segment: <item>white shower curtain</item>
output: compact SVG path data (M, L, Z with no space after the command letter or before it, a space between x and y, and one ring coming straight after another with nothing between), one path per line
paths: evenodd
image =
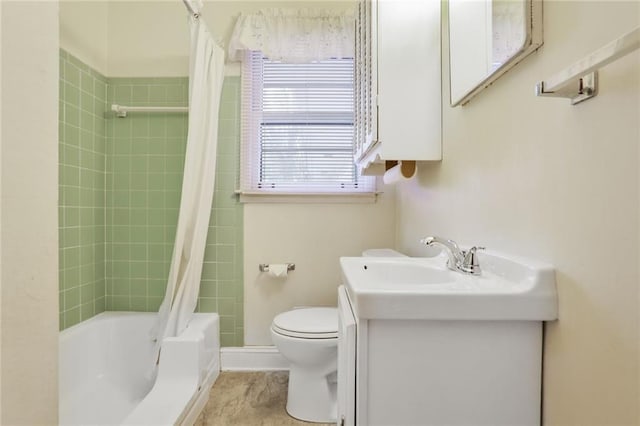
M156 342L156 361L163 338L179 335L186 327L196 307L202 271L206 240L212 204L215 178L219 109L224 67L224 51L212 37L201 19L190 17L191 33L188 134L179 216L173 253L166 291L152 335Z

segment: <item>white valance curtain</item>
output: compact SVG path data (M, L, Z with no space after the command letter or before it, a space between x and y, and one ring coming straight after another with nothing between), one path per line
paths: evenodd
M269 9L251 14L242 14L238 19L229 44L229 58L233 61L241 61L244 50L260 51L271 60L296 63L339 58L353 57L355 40L355 17L352 11L338 13L334 12L306 9Z

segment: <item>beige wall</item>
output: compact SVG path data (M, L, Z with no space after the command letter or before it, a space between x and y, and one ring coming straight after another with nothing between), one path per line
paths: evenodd
M62 47L105 75L112 77L185 76L188 72L189 30L186 10L181 0L127 0L123 1L79 0L62 0L60 11L60 41ZM236 1L205 0L202 15L212 34L226 46L233 30L237 16L241 13L248 13L265 8L282 7L298 7L342 10L354 7L352 0L321 1L316 0ZM232 67L233 72L238 72L237 67Z
M108 29L107 33L108 53L108 67L105 74L110 77L187 76L189 69L189 29L186 10L181 1L128 1L124 2L108 2ZM211 12L212 6L208 4L205 9Z
M394 198L388 194L374 204L244 204L245 286L245 332L247 345L270 345L269 325L277 313L297 305L335 305L340 276L337 260L341 255L358 255L364 248L392 246L395 238L394 219ZM61 31L61 46L92 64L91 58L104 58L104 47L106 42L106 66L95 62L97 67L109 76L179 76L188 74L188 52L189 32L184 8L181 2L177 1L123 1L101 2L65 1L61 11L61 27L70 27ZM232 32L236 17L242 12L249 12L272 7L301 7L341 10L353 7L353 1L266 1L205 1L203 16L213 34L226 44ZM286 282L274 282L257 274L258 263L282 262L295 261L297 269ZM66 36L65 34L87 34L87 38ZM228 68L228 72L238 72L238 66ZM105 6L108 12L97 16ZM98 19L103 21L88 25Z
M469 244L482 244L490 248L551 262L556 267L561 319L546 326L544 365L544 425L639 425L639 410L639 341L639 229L640 51L634 53L600 70L600 95L578 106L571 106L568 100L534 97L534 83L552 75L621 34L640 25L640 2L544 1L544 46L463 107L450 108L444 97L443 163L422 166L418 179L398 187L397 226L399 248L418 256L424 253L416 239L434 233ZM443 79L443 93L448 93L448 78Z
M2 67L0 66L0 201L2 198L2 150L1 146L2 140L2 110L3 106L2 97ZM0 345L2 340L2 325L1 321L2 315L2 283L1 279L2 273L2 246L1 242L2 236L2 215L1 204L0 206ZM2 351L0 346L0 421L2 418L2 385L3 381L2 374ZM0 4L0 34L2 34L2 7ZM2 60L2 44L0 41L0 65Z
M467 243L481 243L489 247L552 262L557 267L561 320L547 327L545 360L544 415L546 425L587 425L638 424L640 333L638 324L640 240L638 165L640 68L637 52L601 70L601 92L596 98L574 108L565 100L536 98L532 95L534 82L549 76L638 23L638 2L545 2L544 20L545 46L462 108L444 108L444 161L440 164L422 165L417 179L399 186L396 224L398 248L419 256L423 253L416 240L426 234L440 234ZM356 254L365 247L388 245L394 234L390 201L374 205L245 205L245 283L247 344L267 343L268 323L276 312L301 304L332 304L339 275L335 259L343 254ZM128 14L124 4L114 4L106 14L113 19L106 30L107 70L108 75L186 75L186 24L171 13L181 13L179 2L151 6L151 10L131 5L129 20L122 27L115 17ZM5 370L23 343L5 350L5 342L16 338L17 328L8 334L4 324L16 320L10 297L26 296L5 289L31 288L23 270L9 269L20 250L9 253L2 249L2 388L19 373ZM230 34L233 16L244 8L273 6L271 2L213 2L203 12L214 33L223 38ZM15 53L16 42L29 43L51 28L35 29L28 38L7 38L4 34L28 30L34 19L51 13L50 8L40 6L37 13L3 16L3 60L8 48ZM257 276L257 263L295 261L297 269L286 282L277 282ZM51 344L45 324L22 323L33 330L20 338L27 344L38 338L42 348ZM29 415L50 415L55 389L40 390L51 395L37 407L32 395L22 400L30 403ZM33 320L55 311L55 286L51 292L28 300L43 309ZM6 121L3 107L2 197L5 204L5 188L12 188L4 166L15 164L5 148ZM56 382L44 380L55 361L53 354L34 363L44 387ZM40 268L47 269L54 252L41 264L36 261L37 283L46 283L49 275L40 276ZM133 17L156 12L162 16L151 26ZM11 209L3 208L2 243L6 240ZM56 189L38 190L35 197L20 202L41 202ZM47 231L28 247L49 247ZM2 409L3 420L18 414L7 404ZM52 40L35 42L34 49L50 49ZM23 386L33 384L33 371L23 376ZM98 26L97 44L104 49L102 27ZM74 51L70 35L62 46ZM39 152L53 155L54 143ZM41 86L24 86L20 90L42 90ZM443 93L448 93L448 80L443 78ZM49 131L40 124L29 131ZM3 104L10 99L3 86ZM39 112L44 103L28 107ZM11 236L27 241L32 235ZM11 273L13 286L4 284ZM31 100L23 91L18 99ZM143 52L154 50L156 59ZM6 399L19 397L15 390ZM40 168L49 173L50 163ZM48 77L37 81L48 85ZM28 256L42 255L39 249ZM85 61L91 58L77 53Z
M3 1L0 6L2 10L1 40L2 68L0 195L2 208L0 225L1 303L1 398L2 414L0 425L56 424L57 420L58 277L57 202L58 38L58 5L57 1L39 2L17 2Z
M88 65L104 74L106 73L108 66L108 45L107 41L108 29L108 5L106 1L84 0L60 0L59 32L60 36L60 46L76 57L80 58Z
M394 228L394 198L393 192L380 196L376 204L245 204L244 278L245 282L245 345L272 345L269 328L275 315L298 306L337 306L337 288L341 283L341 274L338 261L340 256L359 256L365 248L392 247L395 235ZM295 262L296 270L290 273L286 279L271 277L258 271L259 263L282 263Z

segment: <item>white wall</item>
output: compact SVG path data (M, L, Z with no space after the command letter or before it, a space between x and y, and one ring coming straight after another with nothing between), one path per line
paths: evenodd
M58 100L58 1L38 2L2 1L0 5L1 11L2 96L1 101L0 165L1 177L0 195L2 208L0 224L1 338L0 350L2 362L0 367L1 411L0 425L57 424L58 297L57 172Z
M600 70L600 95L575 107L563 99L535 98L533 84L557 72L640 23L640 2L544 1L544 46L463 107L450 108L444 98L443 163L423 166L417 180L403 184L398 191L397 223L399 248L418 256L424 253L416 242L416 235L438 234L462 242L547 261L556 266L561 319L546 326L544 365L544 425L639 425L640 378L639 317L639 234L640 52L634 53ZM443 93L448 93L446 54Z

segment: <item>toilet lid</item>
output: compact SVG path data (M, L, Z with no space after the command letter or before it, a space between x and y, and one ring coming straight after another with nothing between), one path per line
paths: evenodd
M338 327L338 313L337 308L304 308L300 309L296 309L282 313L276 316L273 321L273 329L278 333L294 337L307 338L333 338L337 337Z

